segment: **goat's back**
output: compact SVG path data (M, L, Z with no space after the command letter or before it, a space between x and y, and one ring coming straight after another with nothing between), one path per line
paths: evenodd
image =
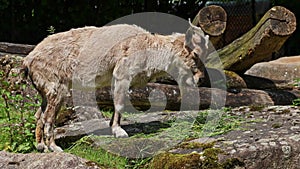
M39 78L46 76L48 80L61 82L66 80L70 81L71 79L80 81L81 85L94 87L94 80L96 76L106 76L106 74L111 72L115 65L116 59L114 56L106 56L110 49L127 38L141 34L149 33L136 25L119 24L119 25L106 26L98 28L96 27L87 27L75 29L72 29L68 31L51 35L46 38L40 43L35 48L24 60L23 65L29 69L29 75L34 76L34 72L39 72ZM41 76L42 73L45 76Z

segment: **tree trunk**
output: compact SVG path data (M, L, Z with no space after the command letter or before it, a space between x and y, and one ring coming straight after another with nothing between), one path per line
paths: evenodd
M291 34L295 31L296 27L296 19L294 14L290 11L283 7L277 6L270 9L263 17L255 27L241 37L237 39L228 45L217 51L224 67L224 69L233 71L239 73L243 73L253 65L258 62L271 59L273 53L279 50ZM207 67L215 67L215 65L218 65L218 61L215 56L215 53L212 53L208 58Z
M216 49L222 47L222 36L226 28L227 15L225 11L222 7L214 5L210 5L212 6L203 7L195 17L193 21L193 24L200 27L204 32L210 36L210 40Z

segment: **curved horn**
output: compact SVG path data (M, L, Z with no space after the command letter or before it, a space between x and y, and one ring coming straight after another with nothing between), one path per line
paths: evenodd
M191 19L189 17L188 21L191 29L193 29L194 32L197 32L204 36L205 35L202 29L201 28L201 27L196 26L191 23Z

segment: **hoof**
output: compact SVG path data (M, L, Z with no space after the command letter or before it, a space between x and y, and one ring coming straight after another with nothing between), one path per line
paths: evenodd
M38 143L37 147L36 147L38 152L43 152L47 151L48 147L43 143Z
M128 136L127 132L119 126L115 126L117 127L112 127L112 131L113 135L117 138L127 138Z
M58 147L60 146L54 145L50 145L49 147L50 151L55 152L63 152L62 148Z

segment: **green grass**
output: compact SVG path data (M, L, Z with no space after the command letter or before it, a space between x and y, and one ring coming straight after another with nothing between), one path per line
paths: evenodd
M208 110L200 112L198 116L196 118L193 126L194 136L195 137L211 136L220 135L226 133L230 131L239 129L242 123L243 123L247 120L244 117L233 115L226 112L231 111L226 108L222 110Z
M64 151L78 156L97 163L97 164L106 168L125 168L126 164L127 166L128 160L125 158L119 157L111 154L100 148L96 148L91 145L92 143L89 139L89 137L84 137L78 141L70 148Z
M95 137L96 136L87 136L82 138L76 142L71 147L64 151L73 154L91 161L97 163L99 166L107 168L122 169L128 168L133 169L144 168L148 163L151 159L152 158L138 159L130 159L116 155L110 153L102 148L96 147L93 144Z
M101 111L103 117L106 118L112 118L113 112L114 111L110 110L108 111Z
M194 117L187 117L183 119L179 119L173 118L165 122L162 122L158 124L151 123L145 124L132 124L131 127L140 129L141 131L137 133L131 134L131 138L136 138L159 139L163 139L167 142L173 142L175 143L181 140L192 138L207 137L219 135L229 132L229 131L241 129L240 127L242 123L250 122L252 121L247 121L245 117L238 116L230 113L231 109L229 108L224 108L219 110L207 110L201 111ZM139 118L134 114L134 118L129 116L133 116L129 113L123 113L127 118L132 119ZM110 112L105 112L109 117L112 113Z

